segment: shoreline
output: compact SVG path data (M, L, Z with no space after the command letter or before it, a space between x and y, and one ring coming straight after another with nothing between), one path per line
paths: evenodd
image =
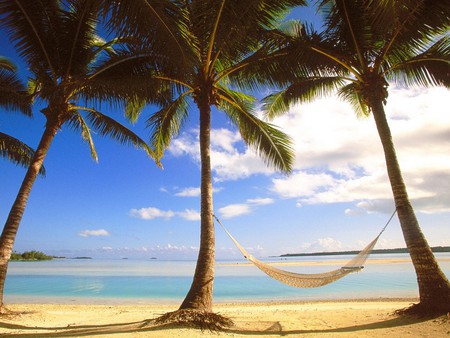
M158 337L245 337L254 336L275 337L283 336L298 337L376 337L383 338L387 336L398 337L441 337L448 336L450 329L450 318L446 316L430 319L394 315L395 310L405 308L416 302L417 298L373 299L309 301L255 302L218 303L213 306L213 311L233 320L234 326L224 331L212 333L195 329L152 324L151 320L165 313L176 310L180 304L140 305L94 305L66 304L11 304L6 307L16 313L0 317L0 336L15 337L99 337L111 336L123 338Z
M4 304L13 306L18 305L18 306L30 304L37 305L65 305L69 306L73 305L78 306L153 306L176 306L180 305L183 299L176 298L176 299L163 298L159 299L153 298L115 298L89 297L59 297L16 296L12 297L6 297ZM383 297L339 298L318 298L292 299L278 298L269 299L265 298L257 299L214 299L214 305L238 305L240 306L266 304L295 304L318 303L337 303L366 302L374 302L378 301L385 302L392 302L394 301L414 303L419 301L418 297L414 296L406 297Z

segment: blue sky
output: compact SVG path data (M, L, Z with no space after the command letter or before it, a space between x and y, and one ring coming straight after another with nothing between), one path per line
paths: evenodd
M384 157L373 119L357 119L349 105L333 97L293 107L290 113L274 122L294 139L296 155L294 172L289 176L279 174L266 167L253 151L245 147L236 131L220 112L213 111L212 157L214 186L214 204L216 214L240 242L256 256L280 255L286 253L361 249L376 236L393 211L392 197L385 169ZM164 170L160 170L142 151L121 145L107 138L94 137L100 163L91 160L88 146L79 135L68 129L57 134L45 162L47 177L36 180L14 247L16 251L39 250L54 255L123 258L196 259L199 242L199 192L200 178L197 131L198 115L193 111L190 120L169 149L163 159ZM416 88L407 90L391 85L389 100L386 109L407 187L423 231L431 246L450 245L450 113L449 108L450 92L443 88ZM35 106L33 119L2 111L0 115L0 130L18 138L36 148L45 122ZM0 219L4 222L26 171L0 159ZM398 222L395 218L378 242L378 248L405 247ZM242 257L221 229L217 226L217 258L232 259ZM17 59L4 36L0 35L2 55ZM131 128L144 138L148 136L142 120ZM121 111L110 111L111 115L123 121ZM26 76L25 66L18 61L20 73ZM148 108L142 118L154 111Z

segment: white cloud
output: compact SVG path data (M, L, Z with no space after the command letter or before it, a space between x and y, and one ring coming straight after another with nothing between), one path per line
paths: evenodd
M222 129L213 129L211 132L211 145L212 149L215 149L219 151L223 151L227 153L234 153L237 151L234 145L242 140L239 134L228 129L220 128Z
M262 174L269 175L274 172L264 164L262 160L257 156L253 150L247 149L242 141L238 132L221 128L223 129L213 129L211 133L211 163L214 176L214 181L219 182L242 179L255 174ZM193 130L182 133L177 139L173 140L171 145L168 150L174 156L189 156L195 163L200 164L198 136L198 130Z
M291 112L274 122L294 138L296 146L296 159L294 173L288 177L274 178L270 189L280 197L297 199L298 205L369 201L369 205L360 205L345 212L349 215L358 212L366 212L392 210L392 194L386 171L385 159L373 118L357 119L354 115L351 106L335 98L329 98L291 108ZM450 158L448 154L450 150L450 114L446 113L450 96L450 91L443 88L409 90L395 89L391 90L386 111L398 157L410 198L413 202L417 211L430 213L450 211Z
M199 149L198 134L198 130L194 129L194 130L184 132L178 137L172 141L168 149L171 154L176 157L188 155L195 161L199 163L200 159Z
M253 211L255 207L263 205L268 205L274 203L274 200L271 198L255 198L251 199L247 199L245 203L233 204L223 207L218 210L219 214L225 219L227 219L244 215L249 214Z
M199 197L201 194L201 188L199 187L187 187L189 188L185 188L175 194L175 196L182 197ZM213 189L213 193L216 193L222 191L223 188L219 187L214 187Z
M247 199L247 203L254 205L267 205L275 203L273 202L275 201L271 198L255 198L253 199Z
M200 191L201 193L200 187L188 187L175 194L175 196L186 197L196 197L200 196Z
M103 229L99 229L97 230L84 230L78 233L78 236L85 237L92 237L105 236L109 236L110 234L107 230Z
M147 208L135 209L131 209L129 213L131 217L137 218L145 220L153 220L158 218L162 218L168 220L176 216L180 217L186 220L192 221L196 221L200 220L200 214L198 211L191 209L187 209L178 212L170 210L165 211L154 207L149 207Z
M392 194L386 171L385 159L373 117L357 118L350 104L335 97L329 97L306 104L294 106L289 113L272 122L293 138L296 156L293 174L287 177L273 177L270 189L280 197L296 199L298 205L371 201L378 212L387 206L392 198ZM400 164L410 197L417 211L431 213L450 211L450 138L450 116L447 112L450 99L450 91L444 88L418 89L402 89L391 86L386 112ZM216 182L242 179L258 174L270 176L274 174L255 153L244 145L236 129L217 129L212 131L211 150L213 175ZM191 130L184 133L173 142L169 150L173 156L189 156L194 162L199 163L198 130ZM360 206L346 214L364 210Z
M175 216L174 212L170 210L167 211L161 210L157 208L151 207L147 207L149 208L131 209L129 213L130 215L131 216L137 218L148 220L159 218L169 219Z
M277 193L281 198L290 198L307 197L312 196L321 191L328 189L336 184L336 180L331 175L323 173L316 173L310 174L306 172L299 171L286 178L278 178L272 180L273 185L271 190Z
M320 238L315 241L311 243L303 243L300 251L305 252L328 252L339 251L343 250L342 243L339 241L330 237L326 237L324 238Z
M191 209L187 209L181 212L177 212L176 214L180 217L190 221L199 221L200 219L200 214L198 211Z
M222 218L227 219L243 215L248 214L251 212L251 208L249 205L245 204L232 204L225 207L219 209L218 211Z

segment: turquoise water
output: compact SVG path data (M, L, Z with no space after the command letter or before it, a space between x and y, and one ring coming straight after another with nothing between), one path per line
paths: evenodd
M161 302L172 303L181 302L189 289L196 262L186 261L128 260L78 260L66 259L41 262L11 262L5 286L5 302L10 303L37 302L42 303L155 303ZM271 279L254 267L241 262L217 262L214 297L216 302L287 300L312 300L378 298L417 297L418 293L415 273L411 262L387 264L367 264L362 272L351 274L336 282L323 287L311 289L301 289L290 287ZM332 264L319 266L286 266L280 268L299 273L312 273L328 271L338 266ZM325 256L323 257L311 257L291 258L286 261L317 261L324 262L340 259L347 261L351 256ZM436 254L441 267L446 275L450 277L450 254ZM372 255L371 260L390 258L404 258L408 255Z

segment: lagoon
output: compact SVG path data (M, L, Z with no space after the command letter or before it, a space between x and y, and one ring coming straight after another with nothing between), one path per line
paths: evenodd
M195 267L195 261L128 260L98 259L87 260L69 259L59 259L50 261L30 262L10 262L5 288L5 303L65 303L130 304L181 303L190 286ZM243 261L217 261L216 266L216 274L214 296L216 302L298 301L377 298L414 298L418 296L418 291L415 273L408 254L372 254L362 272L351 274L329 285L312 289L302 289L290 287L268 277L256 268ZM311 257L272 258L265 260L286 265L279 268L300 273L314 273L323 272L340 267L336 263L349 261L352 256L309 256ZM450 253L435 253L443 272L450 277Z

